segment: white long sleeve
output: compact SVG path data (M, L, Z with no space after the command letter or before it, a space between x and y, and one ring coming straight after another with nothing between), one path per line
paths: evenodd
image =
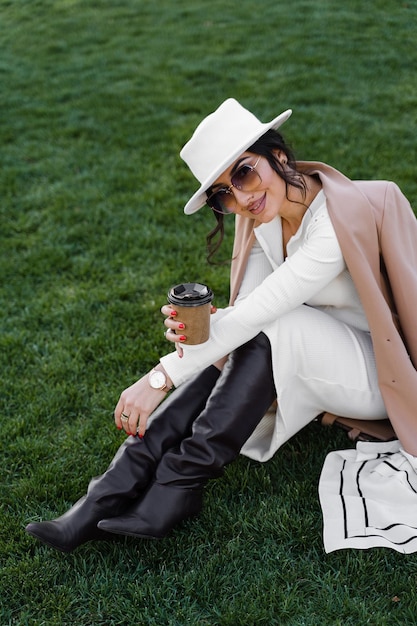
M259 251L255 250L252 265L248 264L247 276L242 286L250 287L255 272L264 279L247 294L243 293L234 306L221 311L219 316L214 316L211 326L209 340L203 344L195 346L183 345L184 355L181 360L175 352L161 358L161 362L176 386L181 384L197 371L201 370L264 330L281 316L304 303L319 307L341 307L350 301L350 294L344 294L346 281L340 281L340 276L347 273L342 253L329 217L324 199L313 215L309 211L305 214L303 222L295 237L294 250L282 264L278 266L268 275L263 277L267 270L265 259L255 258ZM277 248L283 245L280 241L276 241ZM332 302L332 293L337 300ZM266 224L259 228L265 229Z

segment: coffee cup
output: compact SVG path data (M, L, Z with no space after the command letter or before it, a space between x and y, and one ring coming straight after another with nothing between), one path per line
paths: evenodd
M177 312L176 318L185 324L185 330L180 333L185 334L186 340L181 343L192 345L203 343L208 340L210 332L211 303L213 299L213 293L209 287L203 284L197 283L182 283L171 288L168 293L168 300L174 307Z

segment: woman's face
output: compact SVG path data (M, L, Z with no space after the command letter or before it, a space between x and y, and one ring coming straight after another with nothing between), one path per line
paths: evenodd
M286 190L286 184L272 168L266 158L249 152L245 152L237 158L227 170L216 179L211 188L213 193L222 188L228 188L234 197L235 202L231 209L232 212L264 223L270 222L284 210L287 203ZM252 166L257 174L253 183L250 187L251 191L236 188L231 181L239 180L239 169L248 165ZM285 158L284 153L277 153L278 159Z

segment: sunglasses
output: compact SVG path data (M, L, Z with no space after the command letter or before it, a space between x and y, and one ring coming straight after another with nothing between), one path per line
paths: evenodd
M233 188L246 192L255 190L260 184L262 180L256 168L262 156L259 156L254 165L245 164L238 168L231 177L231 186L223 187L212 193L207 192L207 205L215 211L222 214L229 214L234 213L237 208L237 204L235 196L233 192Z

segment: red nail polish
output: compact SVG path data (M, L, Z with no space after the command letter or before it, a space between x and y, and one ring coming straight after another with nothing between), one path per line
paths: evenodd
M186 336L182 335L179 337L180 341L184 341L188 338Z
M185 329L185 324L183 323L179 323L178 326L179 329Z
M144 435L140 434L138 434L139 439L141 439L141 441L144 437Z
M171 311L170 314L171 317L175 317L177 314L177 312L175 311Z
M122 426L117 426L118 431L119 430L122 430Z

